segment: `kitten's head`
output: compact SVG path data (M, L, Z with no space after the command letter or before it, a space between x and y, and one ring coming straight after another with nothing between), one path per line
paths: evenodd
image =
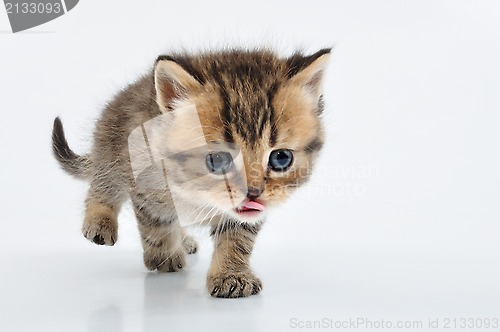
M321 85L330 49L324 49L310 56L299 54L283 59L267 51L233 51L192 56L180 55L158 57L154 72L156 101L163 114L169 117L170 124L158 139L162 142L169 178L169 186L173 193L200 206L204 205L243 222L254 222L262 219L267 209L281 203L310 177L314 161L323 144L323 130L320 118L323 108Z

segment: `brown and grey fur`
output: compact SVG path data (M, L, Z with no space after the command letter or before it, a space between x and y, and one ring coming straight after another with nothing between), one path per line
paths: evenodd
M322 109L321 82L330 49L324 49L308 57L298 53L288 58L281 58L267 50L213 52L196 55L179 54L159 57L152 71L118 94L105 109L95 129L93 148L87 156L79 156L68 147L61 122L58 118L54 121L53 138L53 151L64 170L76 177L90 182L82 231L87 239L99 245L114 245L117 240L118 230L117 216L124 201L130 197L137 217L144 253L144 263L148 269L165 272L178 271L186 264L185 254L197 252L196 242L185 233L178 220L168 189L145 191L137 187L131 168L128 143L128 138L132 131L148 121L185 105L195 104L206 142L231 142L241 149L245 166L246 188L257 192L269 208L284 201L291 192L309 179L313 163L324 141L321 117ZM258 293L263 283L250 271L249 260L256 236L265 219L251 221L239 220L228 212L231 208L216 200L227 190L222 180L213 179L183 187L181 180L185 171L183 166L189 156L170 161L168 165L191 207L204 210L204 205L215 207L217 212L208 221L215 244L214 254L207 278L208 292L215 297L243 297ZM277 174L266 168L265 159L270 150L284 148L294 150L294 163L291 170ZM189 148L190 136L173 127L162 138L172 151ZM236 201L242 201L248 193L235 191L231 193Z

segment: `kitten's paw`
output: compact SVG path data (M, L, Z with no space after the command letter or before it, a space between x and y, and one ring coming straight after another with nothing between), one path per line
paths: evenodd
M184 250L178 250L174 252L169 253L165 251L149 251L144 253L144 263L147 268L152 271L157 270L160 272L176 272L181 270L186 264L186 254Z
M207 282L207 286L211 296L221 298L230 298L247 297L259 293L262 289L262 282L250 271L245 272L228 272L217 275L208 276Z
M109 217L105 216L91 216L85 218L82 230L83 235L90 241L96 244L101 245L113 246L116 243L118 234L117 229L117 221Z
M197 243L192 236L186 235L183 240L182 243L182 244L184 248L188 254L193 254L197 252Z

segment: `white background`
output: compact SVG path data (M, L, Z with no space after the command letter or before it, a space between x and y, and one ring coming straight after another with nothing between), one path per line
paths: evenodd
M5 12L0 10L0 140L1 152L0 175L0 331L276 331L297 330L299 321L330 319L337 321L364 318L374 321L422 321L424 328L392 330L427 331L428 319L439 320L439 330L473 331L486 329L444 329L445 318L500 318L500 194L500 1L263 1L112 1L82 0L68 15L23 33L12 35ZM254 268L265 284L261 294L248 299L228 300L211 299L205 289L205 276L211 253L211 244L203 230L193 230L202 246L185 270L176 274L148 273L143 266L139 237L130 207L120 215L120 239L115 247L98 247L85 240L80 233L86 186L61 172L51 154L50 135L53 117L61 115L72 147L82 154L89 148L93 125L105 103L121 88L148 70L156 56L176 49L201 50L234 46L263 46L271 46L285 56L298 47L312 53L322 47L335 45L325 84L327 143L313 181L273 215L259 237L253 258ZM362 325L338 330L373 330Z

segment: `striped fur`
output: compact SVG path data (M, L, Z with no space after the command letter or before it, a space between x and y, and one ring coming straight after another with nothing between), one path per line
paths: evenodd
M321 116L324 107L321 92L321 84L329 49L323 49L309 56L297 53L288 58L282 58L267 50L210 52L196 55L180 54L160 56L149 73L123 90L108 104L96 126L92 150L85 156L78 155L69 148L60 119L55 120L52 136L54 154L64 170L76 177L89 180L90 186L86 201L86 213L83 225L84 237L99 245L114 245L118 238L118 214L123 203L127 198L131 198L137 219L144 251L144 263L148 269L164 272L177 271L184 267L186 254L197 252L196 242L184 232L174 207L173 194L182 198L182 209L193 212L193 222L211 226L215 245L213 257L207 279L208 292L214 297L242 297L258 293L263 285L250 269L249 261L255 239L265 219L265 214L254 220L240 219L226 200L229 193L233 202L242 202L247 195L246 187L270 208L279 205L294 191L309 179L316 158L323 145L324 137ZM169 114L168 130L158 132L148 149L173 152L162 161L169 174L171 188L141 188L133 174L129 152L128 139L131 133L149 120ZM238 149L245 167L239 178L242 185L229 187L226 182L213 176L204 176L206 169L200 158L203 149L193 145L198 138L186 128L192 121L186 114L171 112L189 105L195 105L203 133L203 138L209 145L224 142ZM270 152L275 149L291 149L294 154L294 163L284 172L274 172L266 166Z

